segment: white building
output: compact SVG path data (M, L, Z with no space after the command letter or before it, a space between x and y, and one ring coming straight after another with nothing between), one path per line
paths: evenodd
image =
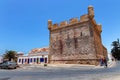
M49 48L34 48L36 49L32 49L28 54L29 55L23 56L19 56L18 59L17 63L20 64L35 64L48 63L48 58Z
M3 57L1 55L0 57L0 63L4 62L3 61Z

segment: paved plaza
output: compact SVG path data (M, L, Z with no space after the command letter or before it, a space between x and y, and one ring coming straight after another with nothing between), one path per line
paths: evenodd
M113 63L112 66L110 64L108 68L106 68L98 66L81 65L48 65L47 67L41 66L43 65L21 66L22 67L14 70L8 70L0 69L0 80L118 80L120 73L120 62L115 62L117 63Z

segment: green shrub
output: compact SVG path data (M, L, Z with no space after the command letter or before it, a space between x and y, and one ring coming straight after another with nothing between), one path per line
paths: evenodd
M44 66L47 66L47 64L44 64Z

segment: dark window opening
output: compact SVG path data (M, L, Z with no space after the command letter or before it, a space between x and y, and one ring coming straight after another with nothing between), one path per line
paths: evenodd
M27 62L27 59L25 59L25 62Z
M32 58L31 57L30 62L32 62Z
M36 58L34 58L34 62L36 62Z
M44 58L40 58L40 62L44 62Z
M19 59L19 64L21 61L21 59Z
M80 35L82 36L82 31Z

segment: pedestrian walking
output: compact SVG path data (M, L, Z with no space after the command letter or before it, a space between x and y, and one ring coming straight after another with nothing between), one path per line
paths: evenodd
M108 66L107 63L107 59L105 57L103 61L104 61L104 65L107 69Z
M100 66L103 66L104 62L103 63L103 58L100 58Z

